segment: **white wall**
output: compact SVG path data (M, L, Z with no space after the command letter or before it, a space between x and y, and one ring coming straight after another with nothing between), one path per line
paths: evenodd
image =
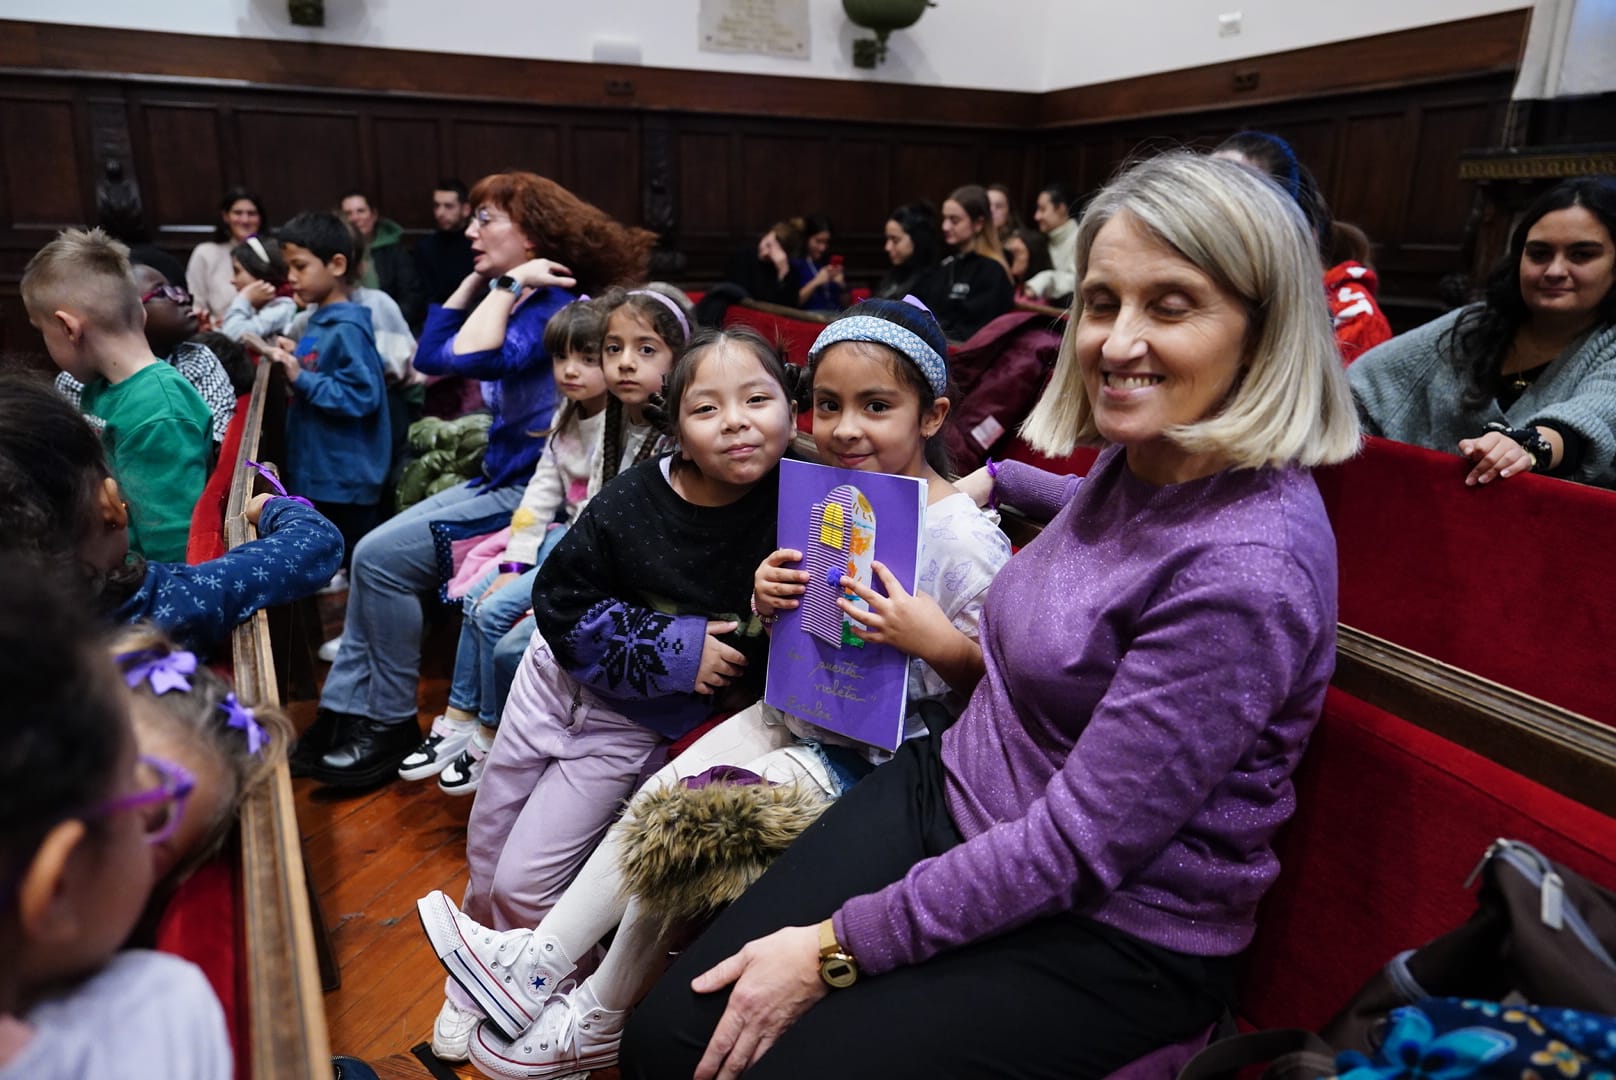
M0 16L13 19L250 38L265 38L587 62L598 39L635 44L647 66L717 71L856 79L1036 92L1159 72L1526 7L1529 0L957 0L941 0L913 28L893 33L888 61L873 74L852 68L849 42L857 35L837 0L809 0L812 31L810 61L699 51L696 0L326 0L327 27L312 30L290 26L284 0L2 0ZM1238 36L1219 37L1218 14L1241 11L1244 26Z
M1529 0L1206 0L1135 0L1126 3L1101 0L1051 0L1046 31L1050 43L1041 85L1045 90L1095 83L1312 46L1532 6ZM1241 33L1227 37L1219 36L1219 14L1240 12Z
M1043 42L1037 32L1004 36L1001 26L1038 27L1051 0L944 0L910 29L892 33L888 60L872 74L852 67L850 41L870 35L848 23L839 0L810 0L811 58L806 61L702 51L697 48L697 0L325 0L327 26L314 30L289 25L286 0L0 0L0 16L14 19L232 37L266 38L568 61L591 61L597 38L637 44L646 66L793 76L858 79L1013 90L1033 90L1043 66ZM999 39L991 50L979 43Z

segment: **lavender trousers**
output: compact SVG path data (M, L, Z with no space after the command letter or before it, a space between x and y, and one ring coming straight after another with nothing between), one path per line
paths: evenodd
M470 879L461 909L478 922L496 929L536 926L561 895L644 776L662 764L663 736L621 715L560 668L543 637L535 631L514 680L494 743L488 756L468 824L467 849Z

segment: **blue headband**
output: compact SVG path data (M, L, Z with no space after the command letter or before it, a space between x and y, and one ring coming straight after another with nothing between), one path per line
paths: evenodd
M809 361L814 362L829 346L843 342L875 342L893 348L913 363L922 373L935 396L945 396L948 373L946 360L918 334L892 321L871 315L855 315L841 318L832 323L818 336L809 352Z

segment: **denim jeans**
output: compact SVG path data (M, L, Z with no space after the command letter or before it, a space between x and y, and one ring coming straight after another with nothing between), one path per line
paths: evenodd
M520 502L524 489L519 485L477 491L462 483L415 505L367 533L353 552L343 643L324 684L320 702L323 708L388 721L416 717L422 623L422 595L438 587L439 571L430 524L434 522L485 523L490 533L504 527Z
M496 727L511 681L506 678L501 691L496 669L496 656L499 645L512 628L524 620L532 605L533 582L544 560L564 535L566 526L558 526L548 531L537 553L535 567L519 575L491 596L483 594L499 572L491 571L476 582L463 599L464 615L448 699L450 706L476 715L483 725ZM520 644L525 649L525 637Z

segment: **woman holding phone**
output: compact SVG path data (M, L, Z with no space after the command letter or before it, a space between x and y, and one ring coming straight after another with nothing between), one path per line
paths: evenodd
M820 311L839 311L846 304L845 283L842 257L838 255L827 256L833 233L832 224L826 215L817 212L803 218L804 257L791 260L799 282L798 306L805 310Z

